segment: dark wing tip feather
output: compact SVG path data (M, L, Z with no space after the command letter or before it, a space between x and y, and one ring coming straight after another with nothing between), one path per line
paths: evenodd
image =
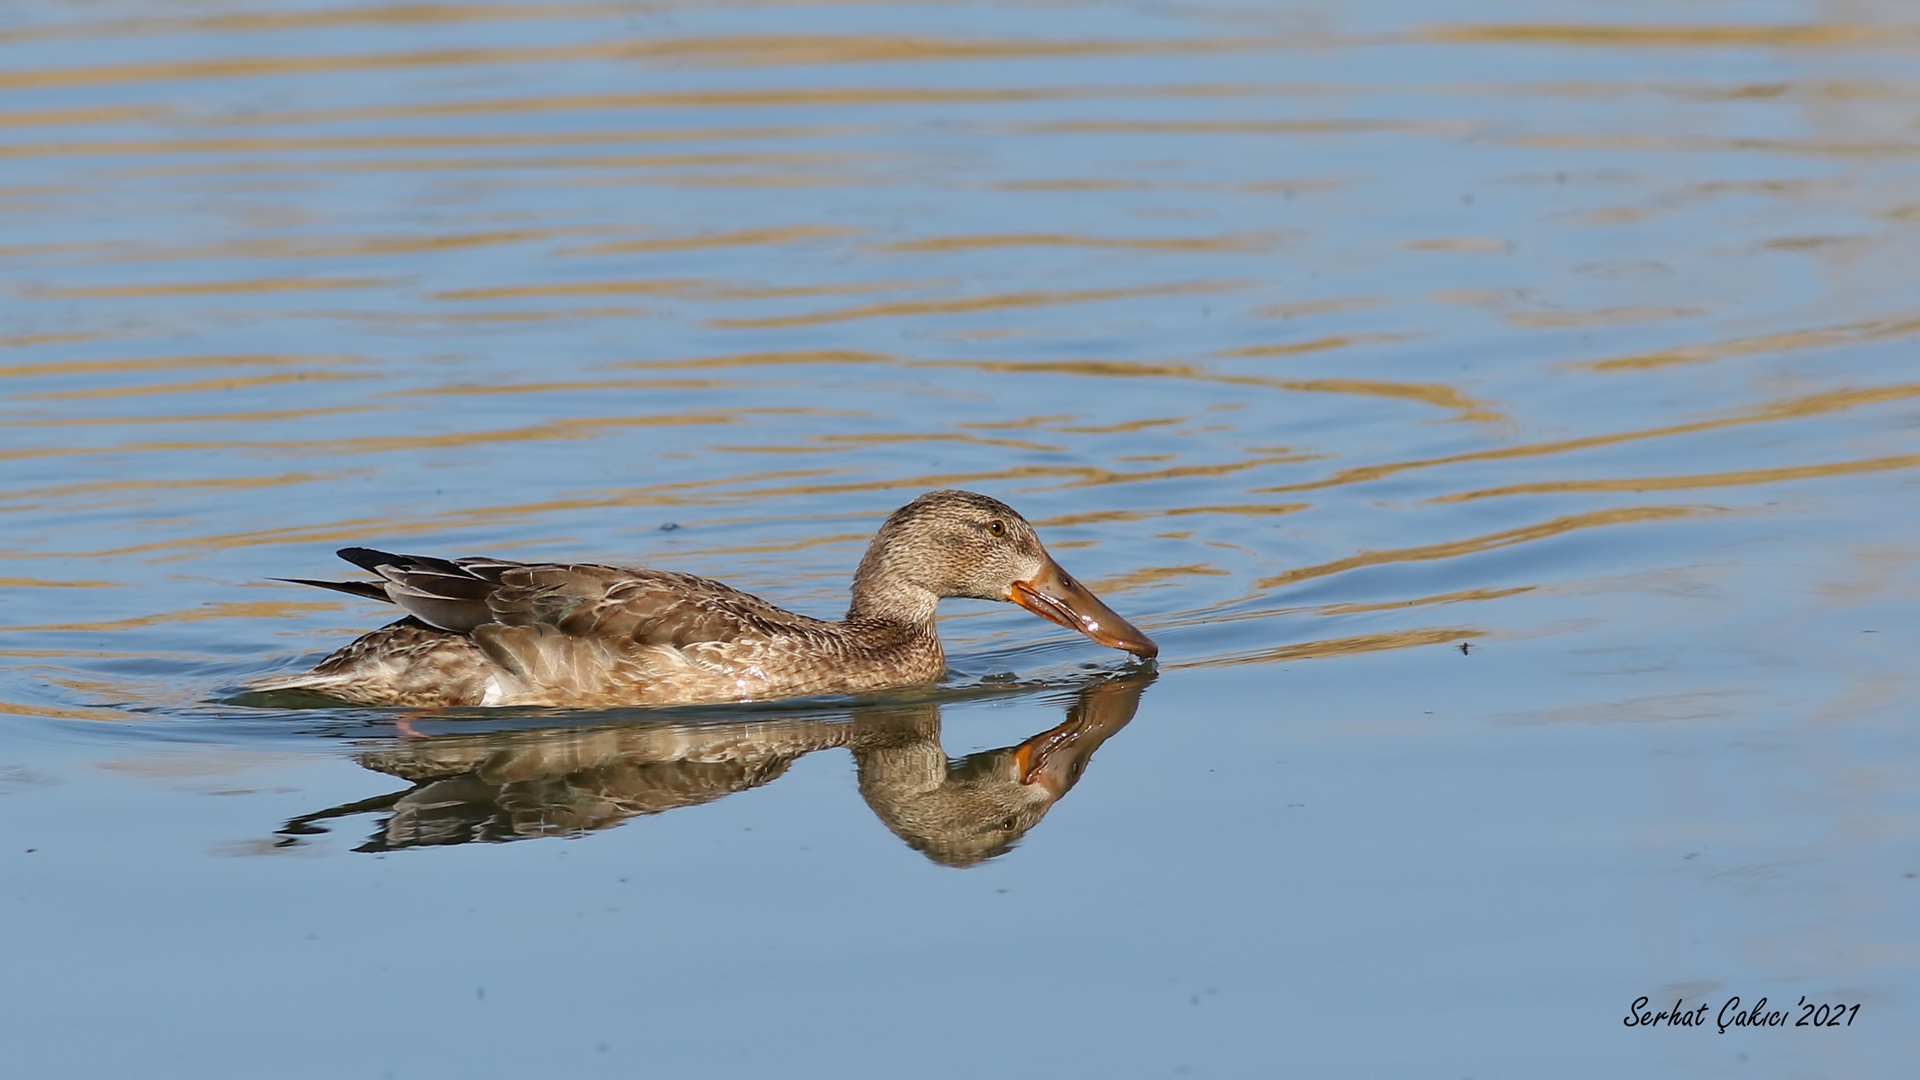
M391 577L386 567L407 573L425 571L457 577L473 577L471 573L454 561L428 556L399 554L361 547L350 547L337 550L338 556L368 571Z
M343 582L287 578L273 578L273 580L322 588L383 602L392 602L391 598L380 583L361 581L347 581Z
M346 547L338 550L337 555L384 580L377 583L364 583L364 590L344 589L389 600L433 627L458 633L467 633L492 619L487 602L495 582L454 561L426 556L396 554L363 547ZM493 564L482 561L477 565L489 569Z
M383 565L390 565L404 561L404 557L370 548L358 547L341 548L336 552L337 556L369 572L378 572L378 568Z

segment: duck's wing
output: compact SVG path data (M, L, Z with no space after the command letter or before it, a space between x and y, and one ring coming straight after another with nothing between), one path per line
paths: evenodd
M505 698L520 704L578 704L584 702L675 704L749 694L767 680L763 663L782 648L774 643L805 631L812 621L715 582L689 575L591 565L528 565L506 570L487 601L493 620L473 631L473 644L512 678L502 682Z
M647 645L682 647L703 642L728 642L753 637L765 637L808 621L761 599L709 579L665 571L573 564L569 565L519 565L503 572L487 600L492 622L511 627L550 627L571 637L613 639Z
M537 628L571 637L679 647L702 642L726 642L771 635L809 621L756 597L711 580L687 574L589 564L535 564L483 558L446 559L388 553L366 548L345 548L339 556L381 577L381 582L301 582L391 601L429 625L467 635L484 625Z

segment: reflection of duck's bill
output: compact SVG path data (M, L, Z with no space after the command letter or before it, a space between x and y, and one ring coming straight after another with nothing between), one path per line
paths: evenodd
M1047 786L1062 794L1077 778L1079 770L1065 766L1076 763L1083 765L1098 741L1077 754L1063 753L1074 748L1082 732L1074 725L1064 724L1026 740L1014 749L1013 759L1014 777L1022 784L1030 784L1043 779L1052 780ZM1058 763L1061 767L1049 769Z
M1049 559L1042 571L1030 580L1014 582L1009 588L1008 599L1032 612L1058 624L1080 632L1102 645L1127 651L1143 658L1157 656L1158 646L1142 632L1114 612L1055 563Z
M1094 753L1126 720L1121 717L1119 725L1088 724L1070 721L1026 740L1013 750L1012 765L1014 778L1023 785L1036 785L1046 790L1052 799L1058 799L1076 785Z

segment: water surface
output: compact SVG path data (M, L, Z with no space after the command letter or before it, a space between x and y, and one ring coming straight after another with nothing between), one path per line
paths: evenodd
M1891 1075L1916 1052L1915 643L1920 213L1920 22L1900 3L966 4L194 4L130 1L18 8L0 16L0 256L8 270L0 348L0 946L0 1037L32 1076L971 1075L1017 1067L1073 1075ZM1162 644L1157 672L1009 607L949 601L942 626L954 670L929 694L732 709L437 716L231 703L247 680L304 666L387 617L375 605L269 580L339 574L338 546L634 563L711 575L815 615L837 615L864 542L890 509L943 485L986 491L1024 511L1062 563ZM1852 1027L1667 1031L1622 1024L1640 995L1654 1003L1859 1002ZM1009 757L1033 739L1065 747L1073 778L1008 787Z

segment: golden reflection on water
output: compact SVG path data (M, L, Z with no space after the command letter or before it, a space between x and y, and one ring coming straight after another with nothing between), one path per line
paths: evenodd
M1412 401L1459 413L1455 419L1490 423L1504 419L1499 413L1453 387L1442 384L1416 384L1350 379L1290 380L1220 372L1192 364L1149 364L1096 361L1010 363L1006 362L919 361L916 366L953 367L1008 374L1023 373L1069 374L1133 378L1170 378L1239 386L1260 387L1299 393L1355 394ZM1272 354L1257 348L1224 355L1251 356ZM1283 352L1317 351L1318 342L1313 350L1297 347L1284 347ZM1355 343L1346 339L1325 347L1339 347Z
M162 493L187 492L202 489L230 492L284 487L341 478L342 473L321 473L297 472L258 477L221 477L82 482L0 492L0 503L20 503L19 507L0 506L0 510L34 509L35 504L111 494L124 497L130 504L141 504ZM109 505L118 500L99 501L90 499L73 501L70 505L84 507Z
M367 361L343 357L257 354L170 356L90 361L65 361L0 365L0 378L33 378L56 375L95 375L139 371L170 371L182 369L265 366L302 364L317 368L344 363L363 363ZM82 339L63 338L31 344L60 343Z
M1579 492L1675 490L1729 487L1803 480L1896 470L1920 466L1920 453L1858 461L1737 471L1709 474L1594 480L1569 480L1507 485L1502 487L1433 497L1432 502L1459 502L1477 499L1518 495Z
M823 415L824 411L798 408L648 416L590 417L565 418L530 426L465 432L298 441L254 441L138 442L106 447L64 448L37 448L13 452L0 452L0 458L18 458L175 450L204 450L242 447L283 453L339 455L378 454L401 450L434 448L447 449L528 441L579 440L609 429L643 427L709 426L736 424L757 415L778 416ZM44 397L128 397L129 391L104 391L48 394ZM264 380L233 380L219 385L209 384L198 389L223 389L269 381Z
M1089 290L1041 290L962 297L939 300L868 305L792 316L712 319L709 324L718 327L764 329L790 328L851 320L951 314L1103 302L1140 297L1164 297L1185 294L1231 291L1243 285L1238 282L1190 281L1129 288Z
M661 39L635 38L570 45L423 49L329 55L224 57L216 59L64 67L0 72L0 89L52 89L299 75L346 75L399 69L514 65L557 65L598 60L655 60L707 66L747 67L918 61L968 61L1255 51L1274 44L1257 38L1044 41L821 34L801 36L761 35L718 35Z
M443 156L410 158L388 155L358 159L266 160L119 167L114 172L127 180L243 176L274 177L307 177L319 174L521 173L536 169L602 171L637 169L668 171L652 183L718 186L792 187L827 182L807 175L806 168L849 164L843 157L803 152L702 153L513 156L504 154L470 157ZM527 237L510 235L503 237L478 237L455 242L403 242L400 249L430 251L445 247L517 242ZM273 254L278 245L270 244L251 253L241 248L200 249L185 253L191 257L241 256L248 254ZM313 253L349 256L364 253L355 247L330 246ZM733 171L675 174L671 170L689 170L698 167ZM762 173L736 171L749 166L765 167ZM639 182L629 178L619 182L623 187Z
M1276 663L1356 655L1388 650L1456 644L1485 636L1486 631L1475 628L1440 627L1405 630L1387 633L1314 641L1242 653L1233 653L1188 661L1174 661L1161 665L1170 668L1214 668Z
M1287 356L1374 344L1388 344L1411 339L1418 335L1373 333L1331 336L1283 344L1240 347L1218 351L1216 355L1223 358L1250 358Z
M348 278L270 278L204 282L178 282L129 286L45 287L35 290L42 296L62 298L112 298L307 291L372 288L393 283L391 278L352 277Z
M1318 609L1318 613L1325 615L1346 615L1410 607L1501 599L1531 591L1536 586L1518 586L1509 588L1488 588L1464 590L1445 594L1379 603L1345 603L1325 605Z
M1061 528L1098 523L1147 521L1157 518L1202 515L1264 516L1296 513L1309 508L1308 503L1272 503L1268 504L1241 504L1218 506L1175 507L1150 510L1108 510L1072 515L1059 515L1036 519L1033 523L1038 526Z
M1920 320L1909 311L1856 323L1672 348L1651 354L1622 357L1590 362L1588 366L1597 371L1653 369L1685 364L1696 364L1758 354L1772 354L1858 342L1899 339L1920 333Z
M1482 461L1548 456L1648 440L1709 432L1767 422L1811 417L1920 396L1920 383L1857 389L1842 389L1760 406L1741 416L1539 444L1527 444L1427 460L1384 464L1344 470L1327 479L1305 483L1252 489L1261 493L1280 493L1320 489L1381 479L1399 472Z
M116 582L92 580L74 580L68 581L15 577L0 577L0 587L13 588L109 588L117 586Z
M347 26L384 26L437 25L476 22L536 22L562 18L617 17L632 13L632 5L617 3L595 4L564 2L544 4L419 4L395 3L330 10L271 12L224 12L212 14L105 18L81 22L14 28L0 31L0 42L100 38L135 35L221 33L314 29Z
M469 149L591 146L678 141L742 141L772 138L816 139L853 133L853 129L814 127L783 127L744 129L693 129L551 133L498 133L481 136L238 137L141 141L103 141L47 143L15 143L0 148L0 157L136 156L156 153L225 155L239 153L277 154L287 152L374 150Z
M569 250L579 254L607 254L641 252L682 251L721 247L778 245L842 236L851 230L828 226L788 226L777 228L723 231L682 237L651 238L584 246Z
M158 613L130 618L102 621L0 626L0 633L99 632L212 619L235 618L281 618L337 609L342 605L334 602L275 601L215 602L184 610Z
M1106 248L1155 252L1187 252L1258 251L1271 249L1280 243L1278 234L1229 234L1213 237L1169 238L1140 238L1108 237L1055 233L1029 233L1024 234L967 235L927 238L879 245L878 250L912 252L969 251L985 249L1031 247L1065 247Z
M171 394L204 394L213 392L300 382L365 379L370 376L365 373L305 371L185 381L174 383L150 384L137 387L102 387L72 390L17 393L11 396L15 401L92 399L138 397Z
M1565 516L1523 527L1503 530L1462 540L1404 548L1361 552L1352 556L1312 566L1299 567L1274 576L1261 579L1257 584L1260 589L1274 589L1290 584L1370 566L1454 558L1557 536L1585 529L1683 518L1713 512L1705 507L1649 506L1605 510Z
M14 702L0 699L0 715L84 721L133 722L142 719L139 715L123 710L100 707L77 708L57 706L39 702ZM60 653L64 656L72 654Z
M1771 48L1829 48L1865 45L1877 50L1920 47L1920 33L1886 25L1807 24L1795 25L1692 25L1614 24L1603 25L1515 23L1433 27L1420 35L1437 41L1512 44L1571 45L1601 47L1688 47L1763 46Z
M896 358L888 354L852 350L832 349L771 352L750 352L692 359L631 361L614 366L630 368L699 369L712 368L745 368L771 366L866 364L893 363Z

